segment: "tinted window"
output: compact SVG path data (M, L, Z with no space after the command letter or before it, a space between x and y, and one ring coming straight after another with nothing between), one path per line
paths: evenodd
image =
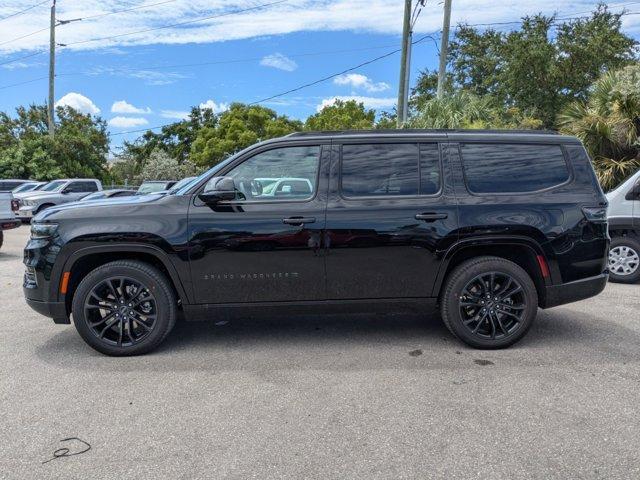
M78 192L82 193L87 192L95 192L98 190L97 186L95 182L90 182L72 182L68 185L67 189L71 192Z
M274 149L257 154L242 163L226 175L233 178L238 194L238 200L254 201L295 199L302 200L313 197L317 187L317 176L319 164L320 146L300 146Z
M440 177L441 173L440 164L440 157L438 144L420 144L420 163L421 185L421 194L428 195L436 194L440 189L441 181Z
M561 147L557 145L488 144L462 144L461 149L466 181L470 191L476 193L515 193L530 192L540 190L561 184L568 180L569 174Z
M25 182L6 181L2 181L4 182L0 182L0 191L10 191L17 187L18 186Z
M440 188L440 165L438 144L359 144L357 145L343 145L342 150L342 192L347 197L370 196L388 196L430 194L436 194Z

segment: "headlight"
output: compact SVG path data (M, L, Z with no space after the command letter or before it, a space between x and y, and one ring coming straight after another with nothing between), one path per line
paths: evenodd
M58 228L58 224L50 224L36 223L31 225L31 239L43 239L50 238L54 236Z

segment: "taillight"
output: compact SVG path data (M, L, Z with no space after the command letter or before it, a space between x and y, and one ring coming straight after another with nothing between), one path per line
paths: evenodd
M607 223L607 207L597 206L599 207L582 207L583 214L588 221L594 223Z

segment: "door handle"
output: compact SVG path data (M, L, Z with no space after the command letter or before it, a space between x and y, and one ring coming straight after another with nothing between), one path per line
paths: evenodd
M432 222L438 220L442 220L448 218L448 214L444 213L427 212L429 213L426 213L416 214L414 219L421 220L428 222Z
M316 220L315 217L288 217L290 218L285 218L281 221L286 224L293 225L302 225L310 223L315 223Z

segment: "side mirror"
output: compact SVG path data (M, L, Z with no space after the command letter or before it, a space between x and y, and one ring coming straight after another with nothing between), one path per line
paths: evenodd
M198 196L202 201L208 204L213 204L227 200L234 200L236 197L236 191L234 179L230 177L214 177L208 181L203 192Z
M72 190L68 187L64 188L61 192L62 194L66 194L71 193Z

